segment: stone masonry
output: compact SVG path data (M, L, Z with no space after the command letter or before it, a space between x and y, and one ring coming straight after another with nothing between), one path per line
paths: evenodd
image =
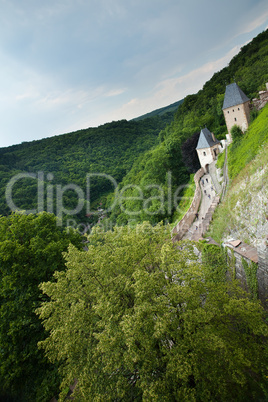
M259 297L262 302L268 310L268 234L266 238L266 239L258 248L258 272L257 270L258 285Z

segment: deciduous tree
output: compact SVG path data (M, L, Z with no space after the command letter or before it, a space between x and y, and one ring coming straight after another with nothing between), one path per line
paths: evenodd
M70 230L68 233L57 226L55 216L47 213L37 215L12 214L8 217L0 217L0 385L0 392L10 395L20 401L48 401L53 395L53 391L58 379L56 367L49 364L42 351L37 349L37 342L44 338L44 331L40 321L34 311L40 304L42 295L38 287L41 282L50 280L55 270L60 271L65 268L62 253L67 250L70 242L81 248L81 236Z
M46 352L51 360L59 362L63 378L62 389L78 380L73 399L81 401L97 400L118 401L234 401L255 400L264 393L265 376L267 372L265 350L268 333L260 303L251 301L235 282L215 281L215 274L196 260L192 245L188 243L173 244L166 228L160 225L153 227L145 223L131 230L127 228L116 228L113 232L101 233L98 229L89 237L88 252L80 252L72 245L66 255L67 270L55 274L55 282L42 283L42 290L51 299L44 302L38 312L49 335L40 345ZM63 391L61 401L65 396Z

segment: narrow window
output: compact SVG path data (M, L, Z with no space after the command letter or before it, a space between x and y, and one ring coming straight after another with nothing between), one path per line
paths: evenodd
M237 118L234 118L235 121L237 121Z
M203 155L206 156L206 152L203 152Z
M233 108L233 113L235 111Z
M239 106L238 108L238 112L240 110Z

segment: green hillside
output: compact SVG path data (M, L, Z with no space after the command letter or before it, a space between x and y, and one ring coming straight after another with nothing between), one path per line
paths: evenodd
M123 120L106 124L97 128L92 128L62 135L0 149L0 214L6 214L10 212L5 199L5 188L10 179L19 173L26 172L32 173L43 172L44 182L44 207L47 208L47 184L54 186L54 199L53 212L56 212L55 199L56 186L74 184L80 187L86 194L86 174L91 173L101 173L112 176L116 182L120 182L132 166L137 157L145 151L153 147L158 141L158 133L167 125L159 116L138 122ZM13 187L13 201L19 208L29 210L37 207L37 181L30 178L21 178ZM105 198L106 193L114 189L110 180L95 179L91 183L91 191L90 198L92 202ZM64 205L69 207L77 204L77 197L74 191L66 191L64 195ZM83 221L86 215L83 210L77 218ZM53 174L53 180L47 180L47 174Z
M256 96L257 92L263 88L268 79L268 29L241 49L240 53L234 57L227 67L216 73L197 94L187 96L179 106L174 121L170 122L169 112L139 121L122 121L109 123L102 126L42 140L0 149L0 214L8 214L10 211L5 198L6 185L14 175L24 172L34 173L43 172L39 181L44 193L44 202L40 208L56 213L58 208L65 208L64 217L68 218L67 209L74 209L78 202L78 193L69 185L80 186L79 198L86 197L86 174L97 173L109 175L119 184L121 198L113 203L114 184L109 180L98 177L90 182L90 196L91 206L95 211L100 202L104 208L112 207L108 219L109 224L122 224L131 221L139 222L146 220L155 223L161 220L174 221L180 212L177 197L190 180L190 170L185 166L182 151L182 145L205 125L214 132L218 139L225 138L226 128L222 108L225 86L235 78L241 89L251 98ZM22 179L12 187L12 197L14 204L23 209L30 210L36 208L37 200L36 176ZM76 215L77 222L90 223L95 222L97 218L87 217L86 202ZM56 201L62 198L62 204Z
M268 213L267 199L268 191L268 167L267 163L268 157L268 104L261 111L259 115L251 124L246 134L228 148L228 169L231 182L227 195L224 201L215 212L209 234L220 244L224 239L234 237L256 246L258 240L264 238L267 233L266 229Z

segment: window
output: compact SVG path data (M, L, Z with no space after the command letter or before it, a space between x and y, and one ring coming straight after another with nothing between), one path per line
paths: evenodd
M204 150L203 155L206 156L206 152Z
M238 108L238 112L240 110L239 106Z
M237 118L234 118L234 121L237 121Z
M235 111L233 108L233 113Z
M226 112L229 114L229 111Z

